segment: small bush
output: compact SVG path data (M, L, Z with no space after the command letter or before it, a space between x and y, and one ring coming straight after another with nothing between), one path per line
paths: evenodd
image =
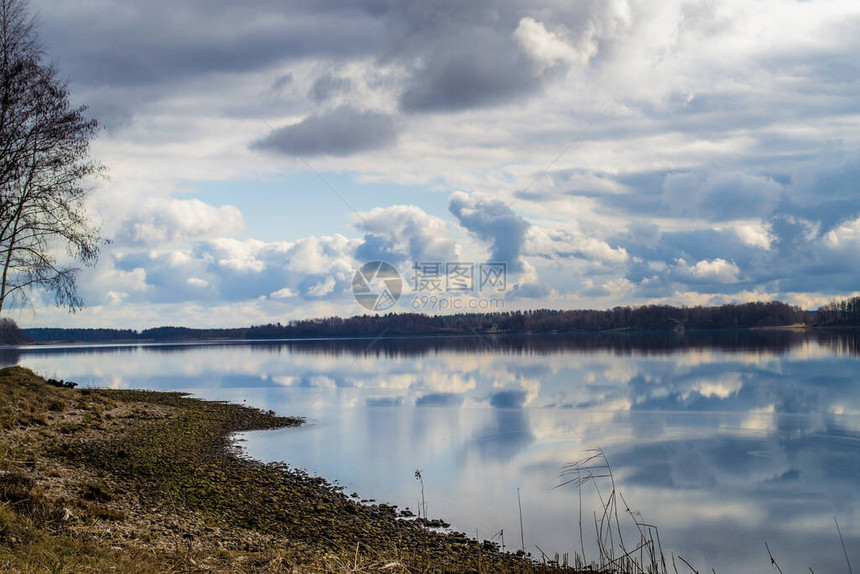
M85 511L91 516L100 519L105 520L118 521L125 520L126 516L122 511L112 509L100 504L89 504L85 507Z
M0 501L6 502L14 505L29 501L31 498L32 491L35 485L35 481L28 475L12 471L5 471L0 476Z
M5 317L0 319L0 344L7 345L17 345L29 342L29 339L25 333L17 325L14 320Z
M49 402L48 406L48 410L54 412L60 412L64 411L66 407L66 403L63 401L58 399L54 399Z
M107 487L103 483L97 482L88 482L84 484L84 492L83 497L84 499L98 502L108 502L112 500L112 495Z

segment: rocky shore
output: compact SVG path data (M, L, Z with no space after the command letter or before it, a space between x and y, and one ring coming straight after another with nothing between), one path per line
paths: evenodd
M0 370L0 571L8 572L527 572L548 569L523 557L501 552L495 544L432 528L392 505L364 503L328 482L282 464L265 464L242 457L230 444L232 432L300 425L302 421L239 405L193 399L177 393L76 388L53 381L54 386L25 368L11 367Z

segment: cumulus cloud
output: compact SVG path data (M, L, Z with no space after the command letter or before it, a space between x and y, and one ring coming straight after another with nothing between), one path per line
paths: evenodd
M195 287L204 288L209 286L209 282L207 280L194 277L191 277L186 280L186 283L190 286Z
M860 8L855 2L836 0L823 9L815 3L636 3L625 0L566 3L478 0L466 3L403 1L260 3L240 7L223 0L190 0L177 7L162 0L70 4L56 0L32 0L49 53L70 80L73 97L109 127L93 145L115 179L99 188L92 207L111 243L98 267L80 274L88 300L128 305L222 306L264 298L271 308L329 313L344 298L357 260L458 259L460 254L453 238L457 223L489 246L490 255L521 271L517 297L553 298L560 290L579 306L599 297L628 297L624 302L711 301L757 293L814 299L856 288L860 209L856 82ZM284 214L277 225L251 223L256 207L243 192L256 181L300 177L306 166L275 155L307 155L321 176L345 179L364 195L348 198L364 211L354 230L335 228L346 217L319 198L299 197L303 214L317 210L332 215L319 231L292 231L293 196L273 196L265 209ZM228 188L235 181L244 184L214 200L181 198L178 194L205 182ZM517 203L528 221L496 199L534 183ZM449 197L450 216L434 217L440 190L469 189ZM267 135L260 116L279 128Z
M533 225L529 230L527 236L526 253L554 259L575 257L609 263L622 263L628 259L627 251L622 247L612 247L604 240L579 233L573 233L563 230L547 230Z
M342 235L338 234L333 236L311 236L303 238L288 246L284 255L283 263L289 271L300 274L316 275L328 273L334 273L341 275L350 271L353 266L351 256L358 244L356 240L351 240Z
M459 248L454 240L450 237L451 231L447 222L435 216L431 216L418 207L405 205L396 205L385 208L375 208L371 211L358 214L355 219L356 226L366 233L363 241L356 251L356 257L365 261L382 260L394 263L405 261L457 261L459 257Z
M341 236L313 236L294 242L264 242L252 239L218 238L194 243L190 248L136 250L111 254L114 266L102 281L131 301L175 302L186 301L248 301L262 298L282 302L325 299L330 299L348 287L355 267L353 255L358 242ZM135 279L135 286L128 285L131 278Z
M761 222L754 224L738 224L733 229L740 239L747 245L765 250L769 250L774 240L774 238L769 229L769 226Z
M596 51L593 46L588 46L593 49L582 52L577 51L567 40L564 34L559 34L549 31L544 24L531 17L523 17L514 32L515 39L531 60L536 73L541 74L547 69L561 63L572 63L585 64Z
M297 294L290 289L286 287L270 293L269 297L276 299L284 299L297 296L295 295Z
M671 214L686 217L695 217L716 221L769 216L779 201L783 186L770 178L739 172L728 172L700 173L682 172L668 174L664 180L663 205Z
M220 238L209 241L202 250L202 256L204 260L220 268L239 273L246 272L258 273L266 268L265 262L259 256L264 246L263 242L254 240L244 241L227 238Z
M351 88L352 83L349 78L338 76L328 72L318 77L313 83L310 88L308 94L311 99L318 103L324 102L339 94L346 92Z
M544 299L552 293L552 288L545 284L536 282L522 282L515 285L514 286L511 294L516 298L531 299Z
M699 261L690 267L683 259L676 260L676 272L693 282L731 284L739 282L740 270L737 265L731 262L719 258L710 261L706 260Z
M119 225L119 230L114 239L121 244L128 243L146 245L162 244L179 240L198 240L215 236L233 236L241 234L245 228L242 214L236 207L228 205L216 207L196 199L185 200L168 198L150 198L135 206L133 212Z
M521 255L527 232L531 226L529 222L517 214L503 201L478 193L467 194L463 192L456 192L449 197L449 209L459 221L462 226L483 240L490 242L490 259L495 262L505 262L510 270L518 273L524 269Z
M860 244L860 216L856 219L846 221L842 223L837 227L827 232L823 239L827 245L836 249L855 248Z
M335 287L336 283L333 277L327 277L325 280L312 286L307 289L308 294L315 297L323 297L333 292Z
M124 301L131 295L137 295L144 294L148 288L146 270L143 266L121 268L116 265L112 258L101 258L92 273L84 276L80 286L83 297L88 304L95 305L107 303L118 304Z
M788 215L778 215L765 222L753 223L737 222L718 229L671 231L632 232L615 238L630 254L624 277L632 285L635 296L665 300L716 304L733 300L742 301L749 300L748 293L766 298L776 298L792 301L821 301L815 292L838 294L853 289L851 277L860 271L860 239L857 235L857 218L848 219L829 231L822 231L822 223Z
M469 28L464 22L456 25L446 26L441 32L445 34L426 44L419 43L417 47L425 50L413 64L407 64L409 75L400 99L401 109L410 112L453 111L505 102L517 96L532 93L540 88L540 82L535 82L530 70L530 62L512 37L497 29L483 26Z
M291 155L308 156L326 155L341 156L386 147L395 141L397 133L394 117L386 114L369 111L359 111L350 107L344 106L328 112L309 116L300 122L276 129L270 134L252 144L252 149L262 150Z

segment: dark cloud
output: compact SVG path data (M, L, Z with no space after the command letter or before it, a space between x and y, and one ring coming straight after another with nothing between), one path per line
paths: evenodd
M528 394L524 391L518 390L502 390L491 394L489 401L490 405L495 408L522 408L524 405Z
M770 176L752 171L701 170L695 171L648 172L614 175L597 172L593 175L597 178L615 183L619 189L627 189L628 193L620 194L594 193L587 190L572 189L567 192L574 196L593 197L608 210L616 213L702 219L714 222L767 217L777 209L787 191L784 185Z
M311 99L318 103L324 102L330 99L334 96L349 91L352 85L351 81L347 78L336 76L330 73L326 73L316 79L309 90L308 94Z
M607 242L625 249L630 256L625 277L634 284L636 297L671 297L675 292L693 289L702 293L729 294L758 289L783 294L803 292L834 293L853 290L850 277L860 273L860 225L859 162L856 155L842 153L838 149L770 173L762 168L745 171L647 172L617 176L617 182L631 191L623 195L596 195L597 201L620 215L632 215L705 220L701 224L679 231L666 231L642 218L628 225L628 232L607 238ZM732 280L731 265L738 269Z
M585 36L598 41L589 25L592 18L611 20L613 8L596 3L567 5L519 0L477 0L466 3L448 0L395 3L390 18L392 24L389 53L395 53L409 72L400 101L401 109L408 112L455 111L495 105L513 100L520 100L541 92L546 85L565 72L568 62L545 63L542 70L537 70L517 38L515 33L523 18L530 17L569 30L572 41Z
M500 408L493 410L492 421L476 434L476 438L465 445L465 450L474 452L479 455L481 459L501 462L510 460L536 440L528 419L528 414L524 409L514 408Z
M517 214L503 201L477 194L470 195L460 192L451 195L448 208L457 218L462 226L482 239L491 243L491 261L507 263L509 271L520 272L523 268L521 256L526 233L530 226L529 222Z
M356 249L355 254L356 259L360 261L384 261L392 264L396 264L407 260L407 255L398 251L397 247L390 238L371 233L365 235L364 240Z
M419 397L415 402L415 406L448 407L461 405L464 400L464 395L455 393L432 393Z
M511 292L514 297L529 299L541 299L546 297L550 294L552 290L548 285L541 283L525 283L523 284L516 284Z
M654 23L654 9L617 3L551 3L544 0L406 0L298 0L290 3L262 0L241 4L220 0L86 3L74 6L58 0L32 0L48 55L72 82L72 94L112 131L136 124L118 144L172 141L183 127L177 117L199 127L203 114L249 117L305 117L254 142L252 148L281 154L345 156L392 146L408 122L438 122L427 142L450 144L454 118L402 118L397 115L446 113L528 101L561 77L572 90L569 111L554 96L548 108L554 122L531 125L531 108L525 106L498 127L503 141L482 144L489 164L506 171L518 150L569 145L572 126L582 127L588 106L574 83L582 77L583 92L606 94L608 110L589 131L583 145L599 144L630 152L632 172L616 157L600 168L570 168L548 173L555 185L539 185L521 196L532 212L548 199L586 198L601 221L583 221L582 231L629 220L659 221L662 228L631 227L623 236L606 238L606 231L592 232L613 249L625 248L631 259L590 274L583 296L610 296L609 282L623 265L638 297L670 297L690 289L722 295L750 290L854 292L860 267L860 164L849 119L859 111L856 20L820 23L832 42L809 46L788 42L742 55L729 51L724 64L714 65L714 49L730 36L708 9L680 8L686 38L673 38L652 62L647 90L622 77L631 64L630 55L655 48L641 32ZM478 195L454 194L448 207L462 225L490 245L491 259L506 262L512 272L524 270L523 246L530 224L500 201ZM170 263L156 258L118 262L122 272L146 269L148 285L170 286L163 297L193 297L214 292L234 299L250 292L231 273L197 261L185 274L174 274ZM394 227L375 222L355 254L364 259L448 258L454 251L443 228L421 233L421 218ZM597 258L576 243L580 235L546 234L570 249L535 254L570 269L568 258ZM174 241L167 216L118 225L120 242L163 229L166 240ZM554 52L539 41L530 47L518 33L524 20L565 41ZM551 291L547 284L520 285L515 296L543 298ZM736 232L739 219L767 234L759 243ZM286 285L274 271L257 294L263 296ZM321 277L313 274L302 287L292 280L287 291L309 292ZM397 112L360 111L371 101L396 106ZM218 87L235 87L236 102L216 98ZM682 53L690 39L700 39L701 52ZM478 121L500 121L479 114ZM685 69L692 62L702 70Z
M401 107L406 111L451 111L498 103L534 91L540 87L540 80L530 74L524 56L508 34L502 37L498 31L483 30L453 39L453 44L440 49L422 65L415 68L401 98Z
M33 8L40 16L42 31L50 52L62 55L62 66L77 83L106 86L129 85L139 86L154 83L178 83L210 73L245 72L264 69L276 63L315 55L349 57L378 51L380 43L385 37L385 21L351 3L331 4L327 6L295 5L264 1L241 5L221 0L193 0L179 4L162 0L145 3L122 3L111 7L103 4L80 5L71 10L67 4L51 0L40 0L33 3Z
M757 250L744 243L734 231L709 229L669 232L661 232L654 226L634 226L624 237L616 240L626 247L631 255L653 261L672 263L679 259L695 262L703 260L724 259L748 263L754 259Z
M700 218L716 221L761 217L769 215L778 204L783 187L769 178L740 172L722 172L700 173L682 172L669 174L664 178L663 209L673 215Z
M534 74L529 59L513 35L522 17L535 15L537 8L524 0L499 3L485 0L465 4L446 0L397 2L386 0L307 2L282 2L263 0L240 5L222 0L192 0L179 4L158 0L153 2L79 5L73 9L57 0L35 0L33 9L41 15L42 33L51 55L61 56L61 69L93 96L108 90L114 99L128 87L148 89L158 85L156 98L173 93L197 79L214 75L255 73L310 59L325 59L336 64L363 58L382 67L393 63L406 72L396 89L402 111L415 112L460 110L496 104L538 92L558 73ZM321 102L350 89L350 81L327 73L311 84L307 92L311 100ZM580 29L583 16L598 9L590 7L573 12L557 7L545 15L574 30ZM126 92L124 115L153 100L136 98L134 92Z
M367 406L372 407L396 407L403 406L403 397L368 397L365 402Z
M828 231L844 220L856 218L860 213L860 157L856 154L846 155L837 150L825 153L809 162L796 167L788 188L788 196L775 212L776 216L792 216L814 221L820 222L822 233Z
M379 148L392 144L396 138L397 132L394 119L389 115L373 112L361 112L349 107L343 107L320 115L312 115L300 122L280 128L251 145L252 149L262 150L292 155L306 156L325 155L343 156Z
M292 73L288 73L280 76L276 78L271 87L272 91L276 93L280 92L290 85L291 85L294 79Z

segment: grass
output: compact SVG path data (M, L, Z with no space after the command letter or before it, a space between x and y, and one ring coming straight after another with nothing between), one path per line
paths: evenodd
M239 405L200 401L180 394L143 391L79 389L50 385L29 370L13 367L0 370L0 540L0 572L170 572L191 571L256 572L530 572L551 570L526 558L500 551L496 543L471 539L460 533L441 533L423 526L432 521L403 518L398 508L384 504L361 504L324 480L281 464L265 464L238 456L229 439L234 432L299 425L302 421Z
M590 568L598 572L619 573L668 574L667 563L657 527L644 521L641 515L631 509L616 485L612 468L606 455L601 449L591 449L583 459L566 465L563 469L557 487L572 485L578 489L580 502L579 513L579 529L580 553L575 553L574 564L577 568ZM593 517L598 556L590 561L586 557L582 511L582 489L588 485L593 486L600 502L600 507Z
M664 553L657 526L646 522L640 513L631 510L621 491L617 489L613 470L603 449L590 449L585 457L563 467L557 488L572 485L579 491L579 527L580 553L574 553L574 571L597 572L604 574L677 574L681 571L695 574L699 572L687 559L680 555L670 554L668 558ZM589 561L586 557L582 513L582 491L585 486L592 486L600 502L599 510L592 515L597 547L597 558ZM762 541L771 569L782 574L782 570L767 542ZM849 574L853 572L837 518L833 517ZM808 567L809 572L815 574L812 568ZM556 555L555 564L559 563Z

